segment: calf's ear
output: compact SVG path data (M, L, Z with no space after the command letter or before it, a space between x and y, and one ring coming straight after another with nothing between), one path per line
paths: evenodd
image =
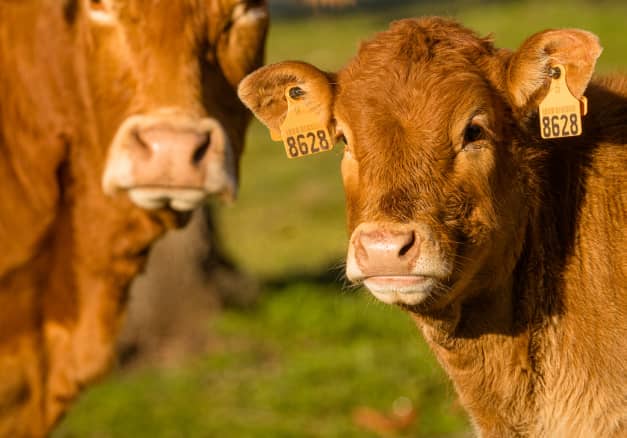
M597 36L589 32L576 29L565 29L561 30L551 30L538 33L527 39L517 51L513 53L506 68L508 92L515 107L523 109L529 109L540 104L549 88L551 77L550 71L552 67L558 64L564 65L566 72L566 82L571 93L578 99L582 97L593 73L596 62L602 51L599 41Z
M330 121L332 109L332 95L333 91L330 83L331 77L326 73L307 63L293 61L289 61L266 66L257 70L243 79L238 88L238 95L245 105L253 112L255 116L269 128L274 138L280 138L280 126L285 119L288 107L285 93L297 86L299 98L306 99L308 108L320 115L321 120Z

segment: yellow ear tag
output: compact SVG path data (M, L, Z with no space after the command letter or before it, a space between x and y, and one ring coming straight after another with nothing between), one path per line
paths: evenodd
M587 99L584 97L580 100L571 94L566 82L566 70L564 66L560 64L552 68L553 75L548 93L544 99L540 104L539 109L540 130L542 138L548 139L577 136L581 135L582 131L581 117L587 113Z
M320 112L313 108L311 103L305 97L294 98L290 96L290 88L288 88L285 93L288 104L288 109L286 117L280 128L282 138L288 158L295 158L332 150L334 145L327 126L328 122Z
M277 131L273 129L270 129L270 131L271 139L274 141L280 141L282 140L280 132Z

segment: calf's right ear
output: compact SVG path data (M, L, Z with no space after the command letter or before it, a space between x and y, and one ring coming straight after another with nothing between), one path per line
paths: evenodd
M244 78L238 88L238 94L243 103L253 112L255 116L269 128L273 138L280 139L280 127L285 119L288 108L286 93L295 88L293 92L298 98L307 100L307 107L318 114L321 120L330 121L332 114L332 100L333 92L330 82L331 77L326 73L307 63L294 61L288 61L262 67Z

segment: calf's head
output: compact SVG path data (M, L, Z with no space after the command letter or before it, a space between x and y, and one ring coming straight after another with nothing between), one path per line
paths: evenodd
M149 209L169 206L177 210L191 210L209 195L220 195L229 199L236 194L239 158L243 147L244 130L249 119L248 112L237 98L236 85L248 73L261 65L268 19L266 2L257 0L192 0L170 1L146 0L86 0L90 34L89 75L97 112L100 142L110 144L102 182L105 193L126 192L137 205Z
M437 18L398 21L361 47L356 57L336 74L327 74L306 63L287 62L265 67L245 78L239 89L240 97L271 130L278 131L287 110L285 90L295 87L302 89L293 95L308 100L325 117L334 136L346 143L341 169L344 183L350 236L346 272L350 281L363 282L378 299L423 311L434 311L480 287L497 286L510 273L521 250L523 231L537 197L533 189L535 175L528 170L543 154L530 144L538 141L536 108L550 86L552 66L565 65L569 89L577 97L582 97L601 49L594 34L577 30L546 31L530 37L517 52L496 49L489 38L481 38L453 21Z

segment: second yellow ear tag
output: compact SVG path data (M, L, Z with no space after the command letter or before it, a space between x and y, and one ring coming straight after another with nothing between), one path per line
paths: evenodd
M542 138L548 139L577 136L582 134L582 128L581 117L587 113L587 99L584 97L580 100L573 96L568 88L566 80L566 70L564 66L560 64L552 68L553 75L548 93L539 106L539 111L540 129Z
M306 96L293 98L290 94L290 87L285 93L288 104L288 109L286 117L280 128L281 135L288 158L295 158L332 150L334 144L328 128L328 120L307 101Z

